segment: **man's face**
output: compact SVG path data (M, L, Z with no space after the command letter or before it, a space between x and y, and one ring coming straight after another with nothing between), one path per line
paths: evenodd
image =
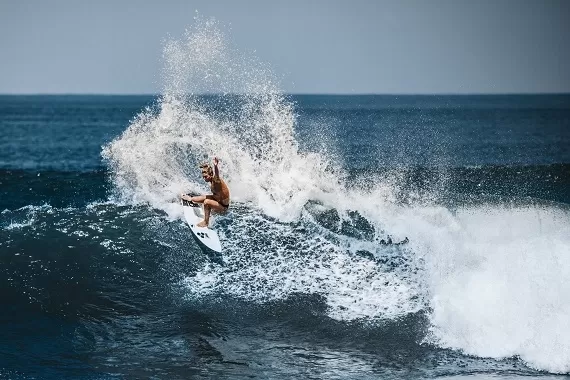
M211 182L212 178L207 172L203 171L202 174L203 179L207 182Z

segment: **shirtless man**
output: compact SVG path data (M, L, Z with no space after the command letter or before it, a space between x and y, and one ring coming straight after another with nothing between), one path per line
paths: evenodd
M222 214L226 212L230 204L230 192L225 182L220 177L218 167L219 160L214 156L214 169L207 163L200 165L203 179L210 184L212 195L203 195L191 197L182 193L181 198L185 200L204 204L204 220L197 224L198 227L208 227L211 210Z

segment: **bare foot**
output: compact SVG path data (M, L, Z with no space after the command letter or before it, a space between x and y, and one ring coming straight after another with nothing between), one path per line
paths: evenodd
M198 226L196 227L207 227L208 225L204 219L203 221L202 221L196 225Z

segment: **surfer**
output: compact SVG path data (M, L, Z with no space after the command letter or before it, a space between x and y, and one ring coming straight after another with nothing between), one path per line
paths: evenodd
M197 224L198 227L208 227L209 223L210 214L212 210L223 215L228 210L230 203L230 194L229 189L225 182L220 178L218 166L219 160L214 156L214 170L209 163L204 163L200 165L202 177L205 181L210 183L212 194L210 195L190 196L182 193L181 198L185 200L197 203L203 203L204 207L204 220Z

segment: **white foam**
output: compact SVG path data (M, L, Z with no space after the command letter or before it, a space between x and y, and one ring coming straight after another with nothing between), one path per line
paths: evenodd
M21 229L22 228L31 226L34 222L34 220L33 218L23 223L12 222L3 229L10 231L9 230Z
M519 356L533 367L559 373L570 372L570 223L567 211L550 208L537 208L478 207L460 210L455 216L446 215L447 222L440 221L423 240L425 244L421 249L426 261L432 322L431 334L427 341L443 346L461 350L472 355L497 358Z
M17 209L13 211L11 210L5 210L2 214L6 220L10 214L13 214L15 218L20 219L22 218L22 213L25 212L25 221L15 221L11 219L9 224L1 228L8 231L13 230L17 230L33 226L37 221L39 215L44 214L52 214L55 212L53 207L47 203L42 205L28 205Z
M340 244L327 240L317 234L311 235L304 231L297 231L288 224L278 224L260 218L254 213L234 217L229 233L235 238L224 242L229 245L224 253L224 266L207 266L195 276L186 278L190 297L199 297L223 294L256 302L285 299L295 294L317 294L323 296L329 308L328 316L341 320L350 320L362 318L395 318L421 309L422 305L414 300L420 292L408 274L397 269L390 271L370 259L348 254L351 243L347 238ZM369 243L367 248L372 249L373 244Z

